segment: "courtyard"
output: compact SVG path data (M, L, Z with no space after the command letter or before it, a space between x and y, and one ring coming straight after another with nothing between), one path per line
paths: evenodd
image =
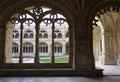
M60 57L55 57L55 63L68 63L69 61L69 60L68 56L62 56ZM25 56L27 57L23 57L23 63L34 63L34 57L30 56ZM40 57L39 59L40 63L51 63L51 57ZM19 61L19 57L13 57L12 59L12 63L18 63Z

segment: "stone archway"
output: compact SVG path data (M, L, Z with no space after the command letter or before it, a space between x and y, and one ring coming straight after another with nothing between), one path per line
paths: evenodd
M42 7L44 8L46 8L45 6L41 6L40 8L40 5L39 7L37 3L32 6L32 2L30 6L25 6L27 7L22 9L22 10L17 11L13 10L13 13L11 8L11 13L12 11L11 15L12 16L8 15L9 17L7 18L12 20L10 21L15 24L18 24L17 22L19 22L19 24L21 23L21 25L18 26L20 27L19 31L20 29L20 50L19 63L21 63L22 65L23 61L23 50L24 52L23 48L24 50L23 45L23 32L24 24L30 23L27 25L29 26L31 24L29 20L29 19L35 22L37 24L35 24L36 26L35 25L36 32L36 37L35 35L36 39L35 37L36 44L35 42L36 47L34 48L36 48L35 51L36 49L35 53L35 57L34 62L36 63L34 64L39 63L39 50L38 46L39 38L37 38L37 36L39 33L39 29L37 28L36 27L39 27L38 22L40 22L40 20L44 20L42 22L46 24L46 26L51 23L53 25L55 26L52 26L51 29L52 31L51 35L54 31L54 29L52 29L56 26L53 23L54 22L55 22L61 26L64 22L65 20L67 23L71 22L70 19L71 21L71 17L67 18L68 17L68 16L67 15L64 16L64 15L65 13L60 10L52 9L54 10L49 9L51 10L44 11L43 12ZM71 48L71 54L68 55L72 55L69 58L68 67L72 67L71 68L73 67L73 62L70 61L73 61L73 50L71 46L70 50ZM55 61L54 58L54 49L52 46L52 63L50 64L53 64L53 68L54 66ZM54 41L53 43L54 39L53 41L54 38L53 35L49 37L52 37L48 39L52 39L51 42L52 40L52 45L53 47L54 45ZM70 27L72 27L72 23L70 23L70 25L69 29L74 29ZM24 21L27 19L23 19L28 17L27 22ZM70 39L74 39L73 38L73 37L74 36L70 36ZM72 40L71 40L70 44L73 46ZM31 16L30 19L28 15L27 17L26 14L30 15ZM4 63L8 58L9 57L5 57L6 59L5 61L4 59ZM71 35L72 35L72 30L70 30ZM41 15L42 14L43 18L38 15ZM52 22L52 17L55 20L53 21ZM45 17L45 15L47 15L48 13L48 16ZM30 9L34 9L30 11L29 11ZM66 68L67 64L66 66L64 65L62 65L65 66ZM50 19L48 18L49 16L50 18ZM56 18L57 16L58 18L58 19ZM5 45L7 45L6 42ZM7 50L6 47L5 50ZM59 14L60 16L57 15ZM36 15L36 19L35 17ZM6 33L8 33L7 31ZM56 65L55 67L57 67ZM31 12L32 11L34 12ZM66 16L67 16L67 17L65 17ZM28 66L29 68L29 65Z
M44 68L44 66L48 66L49 69L47 71L46 69L40 70L36 70L31 73L31 70L22 70L22 72L18 70L16 71L20 73L18 75L22 74L29 75L51 75L52 72L52 75L90 75L102 75L102 70L97 70L95 69L94 60L92 53L90 51L91 44L88 44L92 41L90 41L89 32L91 36L91 34L89 31L88 24L86 21L88 20L86 16L87 16L88 12L87 10L88 10L86 5L83 4L88 3L86 4L90 3L88 1L72 0L74 1L70 0L70 2L75 2L73 3L69 3L69 1L61 0L51 1L53 0L35 0L33 3L33 0L27 0L19 1L15 3L12 3L13 2L9 0L8 2L10 1L12 4L8 6L10 8L3 9L5 10L1 13L1 17L2 23L0 20L0 27L4 27L2 29L3 32L0 32L3 36L2 37L4 38L0 39L3 49L7 49L5 48L4 48L6 43L4 42L6 37L6 29L4 28L7 22L11 16L15 13L25 9L28 10L34 7L33 6L33 5L37 5L38 8L38 4L44 6L46 6L52 8L56 11L64 16L67 20L70 27L69 29L70 47L70 59L69 64L60 64L62 65L52 64L50 67L48 64L40 65L37 62L35 65L25 64L26 65L18 64L6 64L5 61L4 57L5 55L4 51L5 50L1 51L0 52L3 55L0 55L0 59L1 57L0 63L3 65L0 68L5 68L9 69L16 68L22 69L37 68ZM60 69L54 70L57 68L59 68L66 67L71 69ZM15 72L11 74L16 74ZM47 72L47 74L44 73ZM14 15L13 17L15 17ZM84 5L81 5L82 4ZM33 7L30 7L31 6ZM26 8L27 7L29 8ZM10 14L7 14L8 13ZM7 19L4 19L5 18Z
M100 49L98 49L98 51L97 51L98 55L101 55L100 62L107 65L114 65L114 64L117 64L118 61L118 54L119 54L119 50L118 49L119 49L119 38L118 37L120 35L118 34L118 28L119 28L118 21L119 21L119 16L120 14L119 14L119 6L109 5L108 6L105 6L102 8L97 12L96 16L94 18L93 26L96 26L96 27L100 26L102 29L101 30L104 30L104 32L101 32L101 35L99 35L99 39L101 39L98 41L100 43L99 41L101 40L102 42L101 42L101 49L102 49L102 51L100 51ZM93 50L96 50L94 49L95 48L95 46L93 47ZM100 23L97 22L101 22L101 25L99 25ZM98 17L98 19L95 18ZM95 43L93 43L94 45ZM98 48L100 47L98 46ZM94 36L93 37L94 38ZM96 52L94 51L94 52ZM99 53L99 52L101 52ZM98 57L100 57L98 56ZM93 34L94 34L94 33ZM96 38L97 39L97 38ZM103 40L102 40L103 39Z

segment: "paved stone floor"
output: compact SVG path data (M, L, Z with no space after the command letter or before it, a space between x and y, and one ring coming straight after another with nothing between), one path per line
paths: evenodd
M96 68L104 69L103 74L106 75L120 75L120 65L104 65L97 63L96 64Z
M0 82L120 82L120 76L107 76L103 77L95 77L97 78L89 77L0 77Z
M104 69L104 72L103 72L105 76L103 77L0 77L0 82L120 82L120 65L102 65L98 63L97 62L96 67L99 68Z
M96 62L96 68L100 69L104 69L103 73L105 74L103 75L120 75L120 65L103 65L98 62ZM33 59L29 58L24 58L24 63L33 63L35 61ZM18 62L18 59L17 58L13 58L14 63L15 62Z
M0 82L120 82L120 65L106 65L96 64L97 69L98 68L100 68L104 69L104 72L103 72L105 76L103 77L0 77Z

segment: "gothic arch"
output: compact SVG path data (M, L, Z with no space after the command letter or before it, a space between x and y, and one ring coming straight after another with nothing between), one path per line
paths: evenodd
M102 23L104 28L103 27L104 31L104 43L103 41L104 47L104 51L100 53L102 61L101 63L104 64L116 64L117 61L116 60L117 56L116 58L116 54L118 54L117 49L116 51L117 47L118 46L116 46L118 42L117 41L117 40L113 38L113 36L118 37L114 34L116 34L114 29L117 28L111 25L110 24L112 23L109 17L109 15L110 14L112 13L112 15L114 11L115 13L113 14L120 12L120 5L119 7L120 1L110 0L109 1L105 0L107 1L102 1L102 2L96 5L89 16L89 21L88 19L89 25L89 32L91 35L90 34L91 42L92 43L90 49L91 47L91 53L94 53L92 52L93 50L93 41L92 41L93 39L92 34L93 30L93 26L97 27L95 26L97 26L97 22L100 21L101 21L101 16L105 18L105 17L108 17L108 18L105 19L108 19L109 23L108 26L106 22L105 25ZM114 20L116 20L115 18L113 19L112 17L113 21L117 22ZM94 18L97 16L99 19ZM112 46L108 44L113 44ZM112 53L113 53L113 55L109 54ZM117 15L116 17L118 17ZM104 53L104 57L103 55ZM112 47L113 46L115 47Z
M41 30L39 33L39 37L42 38L48 38L48 32L45 30Z
M73 16L69 10L70 9L67 9L55 1L42 1L37 0L33 2L31 1L33 0L27 0L25 1L17 2L9 7L10 8L5 9L5 11L3 11L2 15L1 13L1 20L3 20L3 21L0 21L4 27L3 26L3 30L7 22L12 15L16 13L21 12L21 10L25 8L25 7L29 7L35 5L39 5L46 6L52 8L57 12L55 13L58 13L64 16L66 17L64 18L66 18L68 23L70 27L69 27L71 35L72 34L73 34L74 25ZM71 38L69 39L74 39L74 38L72 35ZM73 46L74 46L72 41L71 44ZM5 13L9 13L10 14L5 14ZM48 5L51 4L50 3L54 5ZM4 17L6 18L4 21ZM72 52L74 50L73 48ZM47 3L49 2L49 4ZM24 6L23 4L24 2Z
M120 1L116 0L108 0L110 1L105 0L107 1L102 1L96 5L94 7L91 11L91 12L88 17L88 21L90 26L92 25L93 25L93 21L98 12L102 10L100 9L103 9L103 12L100 12L98 15L105 13L107 9L110 9L106 7L108 7L113 6L115 10L116 9L117 9L117 11L120 6L119 3L120 5ZM90 28L91 28L92 27L90 27Z
M28 53L26 54L30 53L33 53L33 44L29 42L24 42L23 45L23 53Z
M39 5L49 7L57 11L68 19L68 23L72 25L73 26L74 26L73 17L73 15L72 15L70 10L68 9L70 8L66 9L67 7L66 8L64 7L65 5L64 6L60 4L56 1L46 1L42 0L44 1L40 0L42 1L38 0L37 0L33 2L33 0L25 0L27 1L22 1L14 3L11 3L13 4L8 7L10 8L8 8L3 11L3 13L1 13L1 20L3 20L3 22L1 23L5 24L6 24L6 23L9 19L8 18L10 17L15 13L21 10L22 9L26 8L26 7L30 7L35 5ZM10 14L5 14L5 13L9 13ZM6 18L6 20L3 19ZM27 8L29 9L31 8ZM54 5L51 5L52 4ZM61 11L58 11L59 10Z
M45 42L40 42L39 45L39 53L44 53L48 53L48 44ZM40 54L40 55L41 55L42 54Z
M19 38L19 31L17 30L13 30L13 38Z
M34 34L32 30L27 30L25 31L24 32L24 36L23 34L24 38L34 38Z
M17 43L13 42L12 49L12 53L18 53L19 49L19 45Z
M3 17L4 18L5 16L6 20L4 20L4 23L2 21L2 25L3 24L6 24L8 20L13 18L17 17L16 20L18 18L16 13L18 13L27 14L33 16L33 20L34 19L34 15L33 15L34 13L35 14L33 9L33 14L32 14L32 12L26 10L30 10L31 8L29 7L33 6L35 7L32 7L32 9L39 8L38 5L44 7L42 6L53 8L51 9L54 9L47 12L43 12L45 13L41 16L43 17L48 14L51 16L50 14L53 13L59 14L64 15L62 16L66 19L65 20L69 26L69 30L72 36L73 34L72 29L74 29L74 25L73 27L74 21L72 21L72 17L69 11L65 11L67 10L65 8L61 9L63 8L60 9L60 7L59 9L60 5L59 6L58 5L58 3L55 4L55 3L56 2L52 1L49 2L53 3L57 6L58 6L58 8L57 10L55 6L55 8L50 6L49 6L48 2L43 4L40 3L40 4L37 3L42 1L36 1L33 3L29 2L31 3L29 5L26 1L26 6L25 4L22 6L18 6L22 4L24 4L22 2L18 3L15 4L6 9L3 13L5 12L10 14L4 14ZM24 45L22 43L23 42L22 37L23 33L21 30L20 45L21 43L20 49L20 54L21 54L19 58L20 58L19 61L19 62L24 63L22 62L23 56L22 58L23 53L21 52L24 52L22 48L22 45L24 48ZM37 43L37 39L36 42L36 53L35 54L39 52L37 52L39 44L38 46ZM70 42L73 47L73 45L72 39L74 39L73 36L70 37L71 41L72 42ZM69 62L71 63L68 62L68 65L72 64L71 65L71 68L73 66L73 62ZM71 51L72 53L71 54L73 55L73 52L72 52L74 49L73 50L71 46ZM39 59L38 58L37 60L38 64L39 63ZM70 58L70 61L71 61L74 59ZM18 7L20 9L17 10L16 8ZM37 57L39 56L35 56L35 59L36 57L39 58ZM53 61L51 64L54 63ZM62 23L63 22L59 23L62 24ZM34 61L36 62L36 59ZM17 15L20 16L19 14ZM53 57L52 59L54 59Z
M73 60L66 62L70 64L65 65L67 64L65 63L63 64L59 63L62 65L60 66L55 63L54 64L50 66L47 64L40 65L36 63L37 64L33 65L28 64L24 65L20 64L21 65L9 64L10 65L5 64L4 60L4 56L2 56L6 53L2 52L0 52L2 55L1 54L0 57L0 62L3 66L4 67L0 67L1 68L13 69L12 68L18 69L16 68L23 69L36 68L43 68L43 70L36 70L32 72L31 73L31 69L27 71L25 70L20 70L22 71L17 70L18 73L19 71L18 75L22 75L23 73L26 75L47 75L87 75L85 74L92 75L102 75L102 70L96 70L94 67L93 61L92 60L92 56L90 59L90 55L89 51L90 50L88 44L89 46L88 29L88 22L86 16L87 15L86 11L87 7L86 3L87 1L87 5L90 1L91 0L69 0L71 1L63 0L28 0L16 1L15 3L15 0L7 0L9 5L10 6L4 7L2 8L4 8L3 12L0 12L0 26L2 29L0 29L0 31L2 30L2 33L0 32L2 36L3 38L1 39L3 47L5 50L5 40L6 36L5 29L6 26L5 26L9 19L12 15L18 12L21 12L21 10L29 6L28 11L32 5L41 5L47 7L49 7L53 9L58 13L62 15L66 18L69 25L69 29L70 47L72 47L72 49L70 51L71 54L75 56L68 57ZM68 70L70 69L61 69L55 70L53 69L59 68L64 68L64 66L65 66L72 69ZM44 67L47 67L51 69L50 70L44 70ZM13 72L13 76L14 74L16 72ZM48 72L47 74L44 72ZM82 16L83 15L85 16ZM72 63L74 64L71 64Z

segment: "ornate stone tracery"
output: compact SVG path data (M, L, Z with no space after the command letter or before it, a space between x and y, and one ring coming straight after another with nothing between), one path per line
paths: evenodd
M38 50L39 46L36 44L39 44L39 40L37 37L39 37L40 36L36 36L36 43L35 44L36 46L35 61L34 61L36 65L25 65L22 64L20 65L6 64L8 65L2 63L4 63L4 58L5 52L1 51L0 52L0 57L0 61L3 65L4 66L0 68L18 68L23 69L31 67L32 68L56 68L60 68L64 67L71 68L72 72L67 69L67 73L65 69L65 73L61 72L59 73L62 74L69 73L71 75L75 74L76 75L81 75L87 73L88 75L92 73L93 74L97 73L98 75L102 74L102 70L97 70L95 67L95 63L93 51L93 40L95 37L95 41L98 41L99 45L97 45L95 51L99 50L98 46L100 46L100 39L104 37L105 49L101 48L106 52L102 54L106 54L105 57L105 63L103 60L103 63L110 64L116 64L116 60L117 56L119 53L119 46L115 46L120 44L119 43L119 14L116 14L120 11L119 6L120 1L118 0L33 0L24 0L16 2L16 0L9 0L5 3L8 4L3 7L3 5L0 7L4 8L0 10L4 12L0 12L0 25L2 32L0 32L1 35L4 35L0 36L0 40L1 46L5 47L6 29L4 29L5 26L9 18L10 17L15 20L14 17L21 20L21 18L26 20L27 21L23 20L20 22L24 21L29 26L33 23L35 23L35 30L37 34L38 35L39 35L39 31L37 30L41 30L40 23L40 22L45 23L47 27L48 26L52 24L52 41L54 44L54 39L53 38L54 34L53 32L58 29L54 29L54 24L58 23L61 27L63 23L67 22L69 25L69 34L70 42L68 43L70 47L70 50L68 50L70 54L70 59L69 63L59 65L55 63L54 57L55 53L52 53L52 63L49 67L48 64L43 64L39 66L38 56ZM48 11L43 11L41 7L37 5L47 6L51 8L53 8ZM97 29L95 29L95 36L94 38L93 36L94 32L92 35L93 29L94 31L93 27L97 27ZM66 17L61 18L57 17L58 13L64 16ZM31 18L25 16L25 14L28 14L32 16ZM53 52L54 52L54 45L53 43L52 46L51 44ZM15 16L11 17L15 12L18 12ZM101 26L97 23L101 21L102 22ZM28 9L33 9L33 11L29 12ZM46 18L44 17L48 14L51 14ZM22 55L21 54L20 61L20 63L22 59ZM17 17L20 15L17 15L19 13L20 13L21 17ZM100 38L96 38L97 36L102 37ZM111 53L114 54L118 54L116 55L111 55ZM101 55L101 53L96 53L100 55ZM102 26L104 28L99 28ZM58 75L60 74L56 73L54 73ZM30 7L31 8L27 8L25 7ZM96 17L98 18L96 20L95 16ZM15 22L18 23L18 22L19 21Z
M10 22L15 26L16 24L20 24L20 53L19 60L19 64L23 64L23 52L24 52L23 48L24 50L23 45L23 34L24 24L28 25L28 27L34 23L35 25L35 33L36 31L35 40L35 54L34 63L36 64L40 64L39 51L39 34L40 28L41 30L40 24L43 23L47 26L49 25L53 25L51 26L52 32L51 30L52 34L52 47L51 60L51 64L54 64L55 62L55 58L54 51L55 53L54 49L55 51L54 47L55 49L54 45L55 41L54 43L54 34L56 26L56 24L61 26L62 25L65 23L67 23L67 19L62 15L60 14L56 11L49 9L47 11L47 8L45 12L43 9L45 7L38 6L34 6L32 10L22 10L18 12L14 13L17 15L15 15L10 18ZM69 57L69 62L67 63L72 65L73 62L71 62L73 57L72 56L71 54ZM72 52L71 50L70 54ZM62 48L61 49L62 51Z

